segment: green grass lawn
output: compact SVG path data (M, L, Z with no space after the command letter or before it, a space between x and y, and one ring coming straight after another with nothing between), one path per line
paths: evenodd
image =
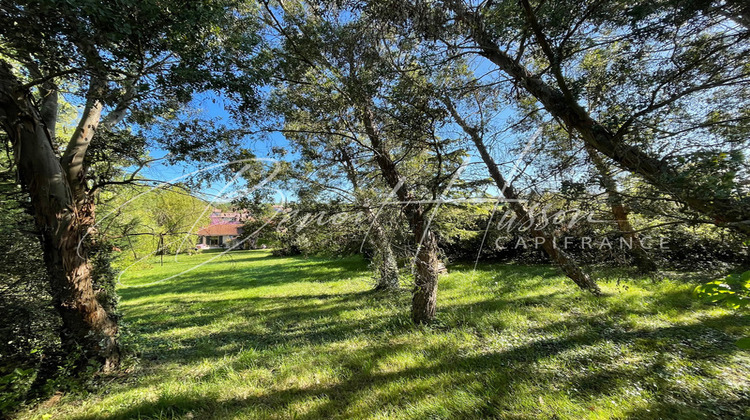
M696 281L616 279L616 271L600 273L605 297L596 298L578 291L552 267L497 264L449 267L451 273L441 278L438 323L429 327L414 327L409 320L410 293L387 295L371 292L371 275L363 259L274 258L266 251L242 251L215 260L177 277L162 280L217 255L207 254L166 259L163 267L157 263L125 273L120 291L127 334L122 338L130 352L127 375L103 381L94 392L69 394L50 407L22 413L23 418L81 419L370 418L635 419L750 418L750 353L735 348L734 341L743 334L750 334L750 316L699 303L690 295Z

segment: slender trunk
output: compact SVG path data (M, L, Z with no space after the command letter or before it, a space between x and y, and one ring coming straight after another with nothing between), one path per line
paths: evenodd
M58 90L56 85L51 79L39 85L40 101L40 114L41 120L47 129L54 144L55 140L59 106L58 105ZM38 79L43 79L45 76L36 63L32 60L25 64L32 77Z
M402 203L401 210L406 217L413 235L417 247L414 276L415 284L412 299L412 306L411 313L413 322L417 324L425 324L430 322L434 319L436 312L438 281L438 268L439 262L437 240L426 224L426 212L423 206L415 200L409 187L404 181L384 144L376 127L369 103L361 108L362 120L366 133L376 154L376 161L387 184L395 190L396 195Z
M374 261L378 275L375 289L386 291L395 290L399 288L399 277L398 264L395 255L391 246L391 242L383 226L377 218L375 213L365 206L365 211L370 227L371 234L370 239L376 253ZM346 175L352 186L353 193L355 198L361 197L357 170L352 158L346 147L342 146L338 148L340 156L340 162L343 166Z
M86 198L86 187L85 183L86 175L85 171L84 160L87 150L100 122L102 113L103 105L96 97L100 90L97 81L91 81L92 85L89 89L89 98L83 112L83 115L70 140L61 159L60 160L73 196L74 203L78 206L82 205Z
M648 254L641 243L639 235L635 232L629 220L629 212L625 206L617 189L616 183L610 174L610 169L593 148L587 145L586 150L600 176L601 184L607 194L611 211L621 233L631 247L631 253L637 267L643 272L653 272L657 270L657 266Z
M55 154L49 133L31 99L31 94L22 88L7 66L0 62L0 122L12 142L14 158L21 182L31 199L35 220L41 234L41 241L54 305L62 319L61 339L64 350L71 356L75 355L78 368L83 368L88 361L101 362L105 371L117 366L119 362L119 349L117 341L118 325L98 300L92 277L92 266L87 254L84 237L93 223L94 205L84 201L77 205L70 188L65 170Z
M372 212L368 210L367 215L370 222L372 239L371 241L376 251L375 261L378 273L378 277L375 290L395 290L399 288L399 274L397 261L395 255L391 246L391 242L381 224Z
M467 24L470 29L469 35L480 50L480 54L493 63L539 101L551 115L561 120L569 127L577 131L585 143L607 156L629 171L640 175L648 182L669 193L697 212L711 217L718 226L730 227L750 235L750 209L741 202L726 198L705 196L705 190L699 185L685 182L678 174L676 168L663 159L653 156L642 149L623 140L623 132L614 133L597 121L577 102L529 71L497 45L490 31L487 30L481 16L469 10L462 1L449 1L449 7L456 13L457 19Z
M134 256L134 260L136 261L138 260L138 256L130 238L130 235L126 235L129 245Z
M399 276L399 272L397 260L389 242L381 244L378 250L379 254L378 275L378 281L375 288L378 290L389 291L396 290L400 287Z
M458 113L450 100L446 98L444 102L448 110L459 125L471 138L497 187L508 201L508 205L518 217L521 225L527 224L533 237L543 238L542 246L552 261L556 263L571 280L582 289L587 290L596 295L600 295L601 291L595 281L579 267L573 259L566 252L556 247L554 234L534 227L529 214L523 204L519 201L519 197L515 190L504 178L494 160L486 148L482 138L477 129L469 125Z
M390 291L399 289L400 285L398 263L392 248L389 242L386 242L379 247L379 252L378 281L375 288L378 290Z

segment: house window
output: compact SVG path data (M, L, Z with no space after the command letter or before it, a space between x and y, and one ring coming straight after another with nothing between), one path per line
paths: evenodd
M208 245L211 246L218 246L222 244L222 237L220 236L211 236L207 238L208 240Z

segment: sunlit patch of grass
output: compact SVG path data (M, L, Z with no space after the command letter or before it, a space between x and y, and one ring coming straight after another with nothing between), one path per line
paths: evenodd
M125 361L130 373L87 394L68 394L56 406L21 413L22 418L102 419L349 418L449 418L576 419L739 418L750 416L750 356L733 346L736 337L749 334L750 316L699 303L689 294L695 283L678 280L631 279L621 270L602 270L598 274L605 297L596 298L577 290L552 267L499 264L455 265L441 280L438 318L434 325L416 328L409 320L410 294L375 294L366 262L358 257L335 259L291 257L274 258L266 251L233 252L184 273L218 254L204 254L166 258L163 267L156 258L126 272L120 289L126 334L122 339L131 356Z

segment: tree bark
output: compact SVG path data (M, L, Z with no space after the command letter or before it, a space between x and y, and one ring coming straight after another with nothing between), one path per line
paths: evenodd
M635 232L629 220L629 212L624 203L618 191L616 182L610 174L610 169L593 148L586 146L587 152L598 172L600 177L600 182L607 194L609 205L614 218L623 237L627 240L629 245L632 245L631 252L635 264L641 271L646 273L656 271L657 267L641 243L639 235Z
M624 133L613 133L592 117L574 98L568 97L561 91L548 84L539 77L534 75L499 47L477 13L469 11L462 1L449 1L448 4L459 20L467 24L470 29L469 35L479 48L479 53L493 63L539 101L551 115L561 120L569 127L578 131L584 143L610 158L629 171L638 174L648 182L671 194L692 209L711 218L717 225L733 228L750 235L750 208L730 199L718 197L706 197L697 193L700 189L693 185L684 185L677 175L676 169L666 161L649 154L637 146L626 143L623 139Z
M396 290L400 287L398 264L395 255L391 246L391 242L381 224L376 218L372 211L367 210L366 214L370 223L372 236L371 241L376 251L375 261L378 274L377 282L375 286L375 290L387 291Z
M433 233L425 226L424 212L415 211L409 217L414 234L415 241L421 241L421 245L418 245L415 263L415 288L413 293L411 314L413 322L417 324L425 324L431 322L436 314L438 283L440 268L440 261L438 257L438 251L437 240Z
M396 195L402 203L401 210L406 217L413 235L417 248L415 259L415 286L413 291L411 315L413 321L417 324L425 324L430 322L434 319L436 312L439 266L437 239L426 224L426 212L422 204L415 200L409 187L401 176L378 132L370 105L366 104L360 110L362 121L366 132L376 156L376 161L387 184L394 190Z
M381 223L377 219L376 215L365 205L365 214L370 225L371 236L370 241L375 249L376 254L374 260L378 275L375 290L386 291L396 290L400 287L398 264L389 239L387 234ZM360 200L361 196L357 171L352 158L350 154L345 147L339 147L340 161L344 168L347 178L352 185L353 194L356 200Z
M85 176L84 159L90 143L96 131L101 120L102 110L103 106L96 96L96 93L100 90L96 81L91 81L92 85L89 89L89 96L83 112L83 116L73 133L69 142L61 159L61 163L70 187L76 205L82 204L85 199Z
M36 224L41 234L41 241L54 305L62 319L61 339L63 347L69 356L75 357L78 368L84 368L89 360L101 363L105 371L115 368L119 364L118 329L116 320L109 314L98 300L92 277L92 266L87 254L84 237L93 223L93 203L82 202L78 206L71 190L67 175L54 150L50 134L32 100L30 92L22 87L6 64L0 62L0 122L12 142L14 158L21 182L31 199Z
M601 291L595 281L579 267L573 259L563 250L556 247L554 234L535 227L526 208L519 200L519 196L513 187L505 180L496 163L488 151L480 134L476 128L469 125L458 113L450 100L445 97L444 102L450 113L465 133L469 135L478 151L497 187L508 201L508 205L518 217L520 225L527 225L531 234L536 238L543 238L542 246L552 261L556 263L569 278L582 289L587 290L595 295L600 295Z
M55 145L56 129L59 108L58 101L58 91L57 87L52 80L47 80L39 85L40 99L40 114L42 122L49 132L53 145ZM46 77L32 59L26 65L32 77L40 80Z

